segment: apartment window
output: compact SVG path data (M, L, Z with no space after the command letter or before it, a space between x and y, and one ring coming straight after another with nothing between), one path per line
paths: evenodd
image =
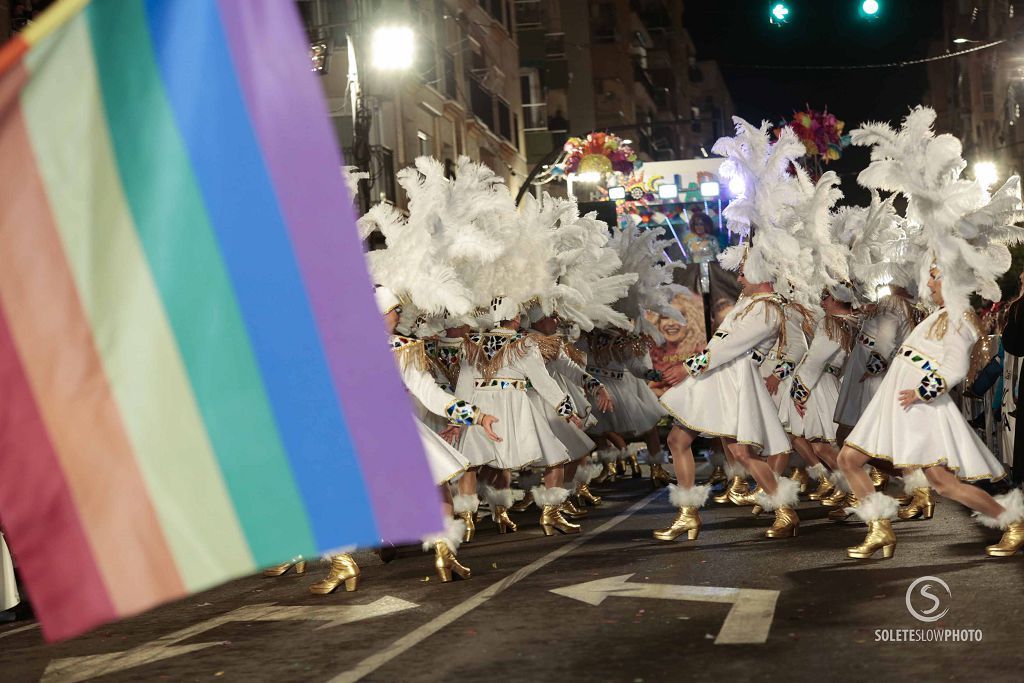
M539 82L538 70L532 69L527 72L521 74L520 80L521 84L521 98L523 110L524 130L528 131L535 130L544 130L548 128L546 103L543 99Z
M491 130L495 130L494 121L494 96L475 76L471 75L467 79L469 84L471 109L474 115L482 121Z
M540 0L516 0L515 7L516 28L535 27L542 25L542 9Z
M498 115L497 119L499 136L511 142L513 140L512 131L511 111L507 102L499 98L497 101L497 107Z
M565 34L561 32L557 33L549 33L545 35L545 53L546 57L556 59L565 58L566 54L565 41Z
M417 131L418 156L433 156L433 150L430 135L422 131Z
M991 92L982 92L982 108L985 113L990 113L994 112L994 94Z

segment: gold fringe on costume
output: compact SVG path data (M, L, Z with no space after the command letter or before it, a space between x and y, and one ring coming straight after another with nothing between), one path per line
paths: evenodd
M589 357L587 362L598 367L606 367L613 363L625 363L634 358L642 357L648 353L654 345L653 340L646 335L609 334L608 332L596 330L588 334Z
M771 295L756 297L737 315L736 319L739 320L745 316L759 303L763 303L765 308L765 323L771 322L774 313L778 326L778 337L777 348L781 349L785 348L787 339L786 330L784 305L796 305L794 304L784 304L782 298L776 294Z
M924 319L923 311L918 307L914 305L912 301L902 296L890 294L877 301L870 313L871 317L888 312L892 312L903 317L908 320L914 325L920 323Z
M486 333L478 335L469 335L464 343L466 361L474 366L486 380L493 379L502 368L517 360L525 357L529 349L526 343L531 342L537 346L545 360L550 360L558 356L562 341L558 336L547 336L534 333L525 333L505 334ZM496 350L492 356L488 356L484 343L485 339L491 336L496 336L507 340Z
M587 360L584 354L573 344L568 339L562 338L562 344L561 349L568 359L582 368L586 367Z
M824 326L825 332L828 338L839 343L842 350L848 353L852 350L854 336L853 327L854 320L848 316L826 315L824 318Z
M402 370L408 368L410 364L418 370L429 371L430 367L430 362L427 355L425 344L422 340L397 335L393 337L393 351L397 361Z

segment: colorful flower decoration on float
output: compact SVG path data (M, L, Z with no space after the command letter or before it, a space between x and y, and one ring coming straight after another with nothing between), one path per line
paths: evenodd
M788 122L781 122L774 134L777 140L780 128L787 126L793 130L805 148L808 157L826 163L837 160L842 157L842 149L849 145L850 139L848 135L843 135L845 124L826 109L822 111L812 110L808 104L806 110L794 113L792 120Z
M637 166L637 156L634 150L617 136L610 133L594 132L583 138L573 137L566 142L564 148L566 156L562 165L566 174L574 174L597 173L602 175L613 172L621 173L625 175L631 174Z

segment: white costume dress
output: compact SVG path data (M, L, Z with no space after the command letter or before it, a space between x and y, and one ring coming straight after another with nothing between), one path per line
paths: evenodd
M855 320L851 317L832 316L826 315L818 324L808 351L794 371L791 389L788 396L789 402L804 405L805 413L798 429L790 429L791 434L804 437L807 441L836 443L836 426L834 416L840 388L840 380L854 332Z
M809 348L807 336L811 324L807 312L798 305L786 302L783 306L785 317L785 335L781 337L775 348L776 361L773 373L780 381L777 391L772 397L778 407L780 423L788 434L799 434L803 429L803 419L799 414L789 396L793 381L793 373L796 367L803 359Z
M608 413L594 412L597 422L591 431L598 435L613 432L624 434L644 434L656 426L665 413L656 396L646 384L646 380L656 378L650 359L647 337L597 330L589 334L583 344L588 356L587 372L605 386L615 405L615 410Z
M585 422L590 416L591 406L585 395L585 387L601 386L566 354L565 347L567 342L563 339L558 355L547 363L547 369L561 390L571 398L576 408L577 413ZM574 425L552 412L549 419L549 423L555 435L566 446L571 460L577 460L593 451L596 445L592 439ZM535 392L529 392L533 401L542 409L546 408L540 395Z
M778 418L778 409L768 392L759 370L760 363L777 340L784 317L781 300L776 294L766 293L743 299L726 317L705 350L683 362L691 375L662 395L661 402L664 408L682 427L709 436L725 436L756 447L763 457L790 452L790 441Z
M466 342L466 356L459 377L457 395L498 418L503 441L494 445L496 454L496 468L517 470L532 464L551 466L568 462L570 458L565 446L551 430L552 416L565 420L575 414L575 407L569 395L563 391L547 371L540 345L553 346L551 354L557 353L556 339L500 328L487 333L469 335ZM462 443L463 450L468 453L483 445L486 436L474 430L466 434ZM540 400L529 397L534 391L539 395Z
M2 533L0 533L0 611L5 611L19 604L20 598L17 588L14 572L13 561L6 544Z
M873 312L865 318L857 335L844 373L847 381L842 384L834 418L837 423L850 427L857 424L863 412L880 386L885 373L900 346L915 324L917 316L914 307L906 298L891 295L879 300Z
M968 424L948 391L964 379L968 371L972 347L979 337L977 320L971 311L959 320L950 320L945 309L939 309L917 325L900 348L882 383L860 420L847 439L846 444L873 458L891 461L896 468L911 468L944 465L962 480L999 479L1005 476L1003 467ZM914 389L921 399L906 410L898 402L898 392Z
M476 407L441 389L430 372L423 341L398 335L392 335L390 342L398 360L402 378L407 390L413 396L418 428L433 478L439 485L452 480L463 473L472 463L424 423L422 418L428 414L442 416L451 424L461 425L465 428L476 424L482 414ZM481 453L489 452L482 448Z

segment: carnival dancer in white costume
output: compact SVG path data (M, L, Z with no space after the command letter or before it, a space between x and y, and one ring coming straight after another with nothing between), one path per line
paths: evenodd
M734 230L749 233L752 223L758 227L750 244L728 250L721 257L724 266L739 270L745 298L730 312L703 352L687 360L678 372L666 373L666 380L676 384L660 398L676 422L668 439L679 484L672 490L671 500L680 510L672 525L654 533L659 540L673 540L684 533L694 539L701 528L698 510L707 497L708 487L694 487L694 465L691 444L699 434L723 437L734 460L754 477L761 489L758 502L764 509L775 512L775 521L766 534L770 539L796 536L799 520L793 507L798 500L798 483L777 477L763 458L790 451L790 443L758 368L764 356L776 343L785 321L781 298L773 286L789 297L792 293L790 275L812 266L813 260L807 249L794 237L796 208L805 198L796 179L789 174L794 160L805 152L791 130L784 129L777 142L771 144L768 121L759 129L736 117L736 137L718 140L714 151L727 157L721 171L725 177L741 177L747 190L729 206L725 214Z
M971 349L979 337L977 321L968 299L975 291L988 300L999 300L1000 290L996 280L1012 263L1007 244L1022 241L1024 231L1013 224L1021 219L1020 180L1014 175L992 196L977 182L959 178L964 167L959 140L948 134L936 136L932 130L936 112L919 106L909 114L898 132L885 124L870 124L852 132L854 143L872 146L872 162L858 178L867 187L900 191L908 199L907 222L920 226L926 255L920 278L937 309L915 327L898 351L891 367L839 455L839 464L860 502L852 511L870 527L864 542L846 551L851 558L868 558L880 550L885 558L892 556L897 542L890 520L896 516L897 501L874 489L862 466L871 459L885 460L898 468L921 469L937 492L974 510L983 524L1006 531L1000 542L985 549L992 556L1011 556L1024 547L1024 502L1020 489L996 498L966 482L1004 477L1003 467L968 424L948 392L966 376Z

